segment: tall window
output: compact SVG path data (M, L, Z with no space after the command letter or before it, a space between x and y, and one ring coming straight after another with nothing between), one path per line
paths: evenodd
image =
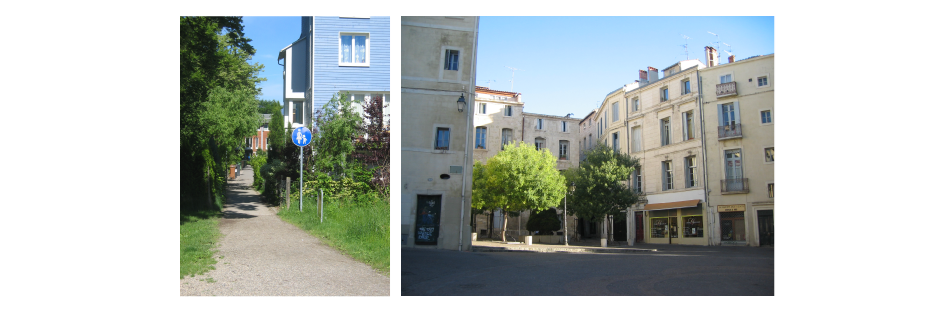
M539 118L538 118L536 122L536 129L540 129L539 130L543 129L543 119Z
M688 94L691 92L691 87L690 80L686 79L687 80L682 81L682 93L683 95Z
M683 123L683 139L686 140L695 139L694 132L694 122L693 124L694 118L693 111L689 111L682 113Z
M662 161L663 178L663 182L662 189L664 191L673 189L673 171L671 161Z
M537 150L541 150L545 148L545 140L542 138L540 137L535 139L535 145Z
M507 105L506 107L505 105L504 116L512 116L512 106Z
M588 149L591 149L589 148L593 147L594 142L593 141L592 134L589 134L588 137Z
M445 59L445 69L448 70L454 70L454 71L458 70L459 60L459 51L455 50L447 49L445 53L446 58Z
M641 128L640 126L632 128L633 139L632 142L632 152L638 152L642 151L642 144L641 146L642 140L642 135Z
M436 136L435 141L435 149L440 150L449 150L449 128L437 128Z
M567 121L561 121L562 128L562 132L568 132Z
M774 198L774 183L769 183L768 186L768 197L770 198Z
M736 112L737 107L735 103L730 103L721 105L720 122L722 126L727 126L731 125L740 124L740 122L736 120L738 115Z
M619 153L619 132L616 132L612 134L612 147L615 153Z
M639 99L638 97L633 99L633 111L635 112L639 111Z
M660 93L661 95L661 102L667 101L669 98L668 91L668 87L661 89Z
M484 127L476 127L475 148L478 149L485 149L486 147L486 128Z
M301 101L294 101L293 104L294 104L293 113L293 123L299 124L303 124L303 102Z
M670 144L670 121L669 117L668 117L661 120L661 146L665 146Z
M512 136L513 134L512 129L505 128L503 129L502 130L502 142L503 150L505 149L504 146L509 144L512 140Z
M761 111L761 123L764 124L770 123L772 122L771 113L769 110L764 110L766 111Z
M617 121L619 120L619 102L615 102L612 107L612 121L616 122Z
M686 172L686 188L690 188L696 186L698 172L697 171L695 156L690 156L685 158Z
M774 162L774 147L769 147L764 149L765 151L765 162Z
M479 107L479 113L482 114L486 114L486 103L481 103Z
M563 141L559 141L559 160L568 160L568 148L569 142L565 140L561 140Z
M341 41L340 50L340 65L368 65L369 61L368 55L369 45L369 34L351 33L341 33L340 36Z
M642 193L642 176L641 167L637 166L634 171L633 173L634 181L634 189L635 189L637 193Z

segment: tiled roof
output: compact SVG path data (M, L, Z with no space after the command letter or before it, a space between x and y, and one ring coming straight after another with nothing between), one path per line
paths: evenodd
M515 97L521 94L521 93L514 92L510 92L494 90L485 87L477 86L476 87L476 92L481 93L504 96Z

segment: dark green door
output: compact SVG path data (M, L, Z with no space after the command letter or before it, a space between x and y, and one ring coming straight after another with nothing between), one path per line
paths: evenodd
M415 245L436 245L439 234L441 206L441 195L418 195L415 237Z

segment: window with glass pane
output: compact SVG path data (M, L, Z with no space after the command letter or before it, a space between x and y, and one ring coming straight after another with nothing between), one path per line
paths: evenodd
M508 104L505 108L504 115L507 116L512 116L512 106L508 106Z
M662 161L663 173L663 190L669 190L673 189L673 170L671 166L671 161Z
M731 74L727 74L720 77L720 83L723 83L721 84L732 82L732 76Z
M293 114L293 123L302 124L303 124L303 115L302 117L303 109L303 102L301 101L296 101L292 103L294 103Z
M686 140L693 139L695 138L694 135L693 111L688 111L683 114L685 119L684 124L685 122L684 128Z
M511 142L512 138L512 129L505 128L503 129L502 130L502 146L508 145ZM503 151L506 148L502 147Z
M642 193L642 176L641 167L637 166L634 171L633 176L634 174L634 188L637 193Z
M537 129L543 129L543 119L537 119L536 128Z
M486 114L486 103L481 103L479 107L479 113L482 114Z
M703 229L703 216L683 216L682 219L684 231L682 237L689 238L703 237L704 234Z
M562 124L562 132L568 132L567 123L567 121L563 121L561 122Z
M669 144L670 144L670 120L668 117L661 120L661 146L665 146Z
M639 111L639 98L634 98L633 103L634 103L633 110L634 112Z
M663 88L661 91L661 101L666 101L669 99L668 94L668 88Z
M767 77L765 76L763 77L759 77L758 80L758 86L761 87L766 86L768 85L767 81Z
M650 218L650 238L664 238L666 237L668 222L668 218Z
M691 92L690 81L691 80L687 80L683 81L683 87L682 94L687 94Z
M619 153L619 132L616 132L612 134L612 147L615 153Z
M442 150L449 150L449 128L437 128L435 143L435 149Z
M568 141L563 140L559 142L559 159L562 160L568 160Z
M633 150L632 152L638 152L642 151L641 139L642 139L641 131L641 127L634 127L632 130L633 138L632 142Z
M537 150L541 150L545 148L545 142L543 138L536 138L535 141L535 145Z
M767 111L761 111L761 119L762 123L770 123L772 122L771 117L771 113L768 109Z
M485 149L486 147L485 138L486 140L486 128L484 127L477 127L476 129L475 148L478 149Z
M452 50L448 49L447 51L446 49L446 57L445 61L446 65L445 69L448 70L454 70L454 71L458 70L459 58L459 51L457 50Z
M774 148L772 147L767 147L769 148L765 148L765 161L768 162L773 162L774 160Z
M612 107L612 121L616 121L615 122L619 120L619 102L615 102Z
M366 64L368 60L368 49L367 45L368 41L368 35L364 34L341 34L340 38L341 50L341 63L350 64Z
M769 185L768 183L768 194L769 198L774 198L774 183L770 183Z
M697 178L696 177L698 173L697 170L695 156L690 156L685 158L686 170L686 188L696 187Z

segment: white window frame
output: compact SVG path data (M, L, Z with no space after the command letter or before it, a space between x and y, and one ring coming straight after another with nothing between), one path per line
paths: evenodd
M634 126L636 127L631 128L632 136L633 136L632 145L632 153L642 152L642 127L640 126Z
M666 117L661 119L660 120L660 128L661 142L661 146L666 146L672 144L671 137L671 117Z
M514 134L513 129L509 128L502 128L501 131L501 150L504 150L504 146L509 144L512 143ZM507 140L506 134L505 134L508 129L509 132L508 136L509 135Z
M486 114L486 103L480 103L478 112L476 113L479 114Z
M733 72L726 72L724 73L720 73L717 78L717 80L718 84L722 84L735 81L734 78ZM730 74L730 81L722 83L721 81L722 77L727 76L729 76Z
M774 164L774 161L767 161L767 149L774 149L774 146L764 146L761 151L762 157L764 164ZM775 151L774 154L775 155ZM775 156L774 157L775 160Z
M633 181L634 179L633 186L634 190L638 193L643 193L642 168L642 166L637 166L634 171L633 174Z
M541 150L545 149L545 139L541 137L537 137L534 139L534 143L537 151L541 151Z
M560 140L559 143L559 160L570 160L570 156L569 150L570 142L566 140Z
M761 123L763 125L769 125L773 124L774 121L773 114L772 110L760 110L761 120L760 124ZM768 112L769 114L770 122L764 122L763 116L763 112Z
M487 127L483 126L478 126L474 128L474 149L487 149L486 140ZM482 148L477 145L481 143L480 138L480 130L482 130Z
M510 105L506 105L504 108L503 113L504 113L504 117L511 117L513 116L512 107L514 107Z
M338 66L365 67L369 67L371 59L371 37L369 32L338 32ZM342 36L352 36L352 40L351 44L352 50L352 58L353 62L343 62L342 45ZM356 58L356 36L365 36L365 63L359 63L355 62Z
M664 102L669 100L668 93L668 86L663 86L665 87L660 88L659 92L660 96L661 102Z
M538 130L543 130L544 128L544 122L542 118L537 118L536 124L535 128Z
M671 160L666 160L661 162L663 182L661 187L663 191L675 190L674 179L675 179L674 172L674 168Z
M686 175L685 182L686 188L691 188L698 187L697 181L699 173L697 167L696 155L692 155L685 158L685 164L686 168L685 171Z
M444 70L453 71L459 71L461 67L460 65L460 61L462 57L462 53L460 49L445 49L445 53L444 55L445 59L444 66ZM456 67L456 69L451 69L450 67L452 64L450 58L451 52L455 52L457 56Z
M567 125L567 121L561 121L561 126L562 130L560 130L564 133L570 133L569 130L570 129Z
M639 112L640 110L640 101L638 96L633 98L634 102L634 108L633 112Z
M768 88L771 86L770 75L767 73L763 74L762 74L755 76L755 79L754 86L759 89ZM766 78L767 84L762 86L760 84L760 78Z
M620 139L619 132L613 132L611 135L611 139L612 147L615 153L619 153L620 146L619 145Z
M691 139L695 139L695 125L694 110L690 110L682 113L683 141L686 141ZM692 137L688 137L691 133Z
M771 188L774 186L774 182L772 181L770 182L766 182L765 186L766 184L768 194L768 198L772 199L774 198L773 194L775 193L774 188Z
M680 82L680 88L682 91L681 95L691 94L691 82L689 78L688 78L681 81ZM688 83L688 88L686 88L686 83Z

